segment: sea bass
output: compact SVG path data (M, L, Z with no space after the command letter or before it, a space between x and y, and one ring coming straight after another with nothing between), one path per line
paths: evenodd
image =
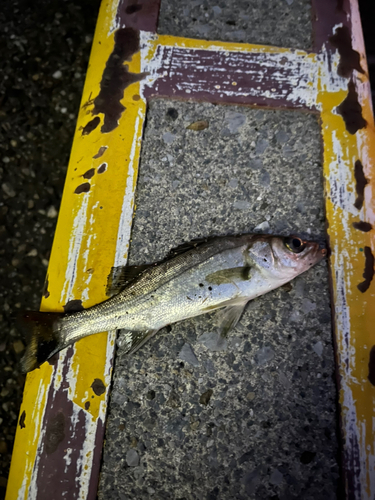
M131 353L138 349L160 329L170 324L220 309L220 332L223 337L236 325L248 301L266 293L288 282L321 260L326 254L326 250L321 248L318 243L304 240L296 236L287 237L253 234L219 237L192 244L189 250L172 252L170 258L148 267L124 286L118 294L91 308L70 314L31 312L24 313L22 323L28 338L27 349L21 361L24 372L33 370L55 354L83 337L108 330L124 330L122 342L127 352Z

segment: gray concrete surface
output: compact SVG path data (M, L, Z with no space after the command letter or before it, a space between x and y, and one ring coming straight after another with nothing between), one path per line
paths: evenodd
M168 0L162 0L159 19L159 33L212 40L261 44L290 47L306 50L311 49L312 41L311 4L310 0L236 0L231 2L220 0L190 0L182 2L175 2Z
M284 499L335 499L338 480L334 368L326 262L322 262L291 284L251 302L239 324L224 343L218 341L214 314L172 325L171 331L163 330L136 354L129 357L118 348L98 499ZM285 234L296 233L324 239L324 215L319 124L315 116L287 111L272 111L168 101L155 101L150 105L143 146L130 257L131 264L150 262L163 257L173 246L200 236L249 232L258 226L264 232ZM196 120L208 120L209 128L198 132L185 128Z

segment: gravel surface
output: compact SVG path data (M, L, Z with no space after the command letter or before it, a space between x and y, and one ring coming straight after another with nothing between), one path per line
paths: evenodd
M33 3L22 1L2 2L0 14L1 73L0 86L0 269L0 396L0 499L4 494L24 382L18 363L24 349L23 339L14 326L14 319L18 311L26 308L35 309L39 307L70 151L99 5L99 1L41 1Z

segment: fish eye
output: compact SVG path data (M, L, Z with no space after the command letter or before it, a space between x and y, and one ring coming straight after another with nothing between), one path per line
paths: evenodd
M284 243L285 245L288 249L289 250L294 253L298 253L302 252L305 248L306 246L304 242L299 238L295 237L284 238Z

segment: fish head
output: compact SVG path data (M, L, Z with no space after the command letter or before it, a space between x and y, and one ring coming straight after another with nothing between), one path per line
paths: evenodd
M327 253L326 249L320 247L319 243L305 240L297 236L290 236L288 237L263 235L252 243L248 249L250 256L262 270L266 274L272 276L274 279L286 282L291 280L311 267L323 259Z

